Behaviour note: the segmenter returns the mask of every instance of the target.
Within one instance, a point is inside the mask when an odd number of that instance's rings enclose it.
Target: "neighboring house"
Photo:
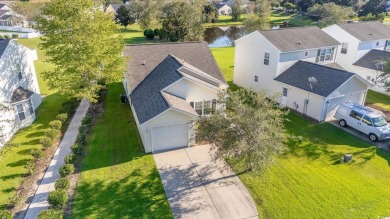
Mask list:
[[[34,65],[34,61],[38,58],[35,50],[31,50],[19,44],[13,40],[3,39],[0,42],[0,103],[9,106],[9,110],[6,110],[0,113],[0,123],[1,131],[0,142],[8,141],[17,130],[29,126],[35,119],[35,111],[41,102],[41,97]]]
[[[0,26],[4,26],[8,27],[19,26],[24,27],[28,25],[28,21],[27,23],[22,16],[13,12],[11,8],[4,4],[0,4]]]
[[[337,63],[346,70],[355,72],[368,81],[373,85],[372,89],[381,92],[385,92],[378,78],[378,77],[383,71],[383,61],[390,56],[389,52],[390,48],[390,28],[382,23],[375,21],[371,22],[358,22],[332,25],[323,29],[327,33],[343,45],[341,47],[337,54]]]
[[[109,13],[113,15],[114,16],[115,16],[118,10],[122,5],[127,7],[128,9],[130,6],[130,2],[126,2],[125,4],[121,3],[123,4],[108,4],[106,7],[106,13]]]
[[[219,15],[231,15],[232,11],[231,7],[227,4],[223,3],[214,3],[214,5],[218,11]]]
[[[250,88],[257,92],[261,90],[265,90],[268,96],[280,94],[280,104],[295,110],[318,121],[324,121],[333,116],[334,112],[340,103],[349,102],[363,104],[365,99],[367,90],[369,85],[362,78],[355,74],[343,70],[340,66],[335,63],[336,54],[340,43],[328,35],[317,27],[304,27],[300,28],[287,28],[272,30],[256,31],[246,36],[236,40],[234,71],[233,83],[245,88]]]
[[[144,147],[146,153],[194,145],[194,129],[192,121],[199,116],[205,116],[211,114],[217,107],[216,100],[220,91],[228,87],[220,71],[214,58],[205,42],[189,42],[187,43],[149,44],[139,45],[127,45],[125,51],[125,55],[130,57],[128,63],[127,74],[123,82]]]

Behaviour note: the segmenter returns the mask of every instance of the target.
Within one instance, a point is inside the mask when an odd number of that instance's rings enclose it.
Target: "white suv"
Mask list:
[[[348,102],[340,105],[336,112],[335,117],[339,122],[339,125],[343,127],[349,126],[367,135],[371,141],[385,140],[390,139],[390,126],[385,119],[381,113],[370,108],[361,105],[350,103]]]

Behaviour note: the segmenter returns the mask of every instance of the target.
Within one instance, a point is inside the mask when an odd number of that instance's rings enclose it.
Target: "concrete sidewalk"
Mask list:
[[[64,158],[72,152],[70,148],[75,142],[76,138],[78,134],[78,130],[81,124],[82,120],[85,116],[89,108],[90,104],[87,100],[83,99],[80,104],[76,111],[70,124],[62,140],[51,161],[49,166],[46,171],[41,181],[31,203],[28,208],[24,218],[27,219],[35,219],[39,214],[42,210],[48,209],[49,205],[48,201],[47,201],[49,193],[55,190],[54,184],[56,180],[60,178],[59,172],[59,168],[64,165]]]

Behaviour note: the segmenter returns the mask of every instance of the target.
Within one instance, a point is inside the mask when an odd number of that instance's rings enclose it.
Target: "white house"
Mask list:
[[[24,17],[14,12],[10,7],[5,4],[1,4],[0,2],[0,26],[9,27],[17,26],[24,27],[28,25],[28,23],[29,22],[25,21]]]
[[[216,100],[220,91],[228,87],[218,67],[214,58],[205,42],[189,42],[187,43],[149,44],[139,45],[127,45],[125,51],[125,55],[130,57],[128,63],[127,74],[123,82],[130,105],[144,146],[145,152],[153,152],[194,145],[194,131],[192,121],[199,116],[205,116],[211,114],[217,107]]]
[[[390,28],[382,23],[374,21],[375,22],[358,22],[332,25],[323,29],[328,34],[342,44],[341,48],[337,53],[337,58],[336,62],[345,69],[356,73],[368,81],[373,85],[372,89],[381,92],[385,92],[378,78],[378,77],[383,70],[383,61],[390,56]]]
[[[218,11],[219,15],[231,15],[232,11],[232,9],[228,4],[222,3],[214,3],[214,5]]]
[[[13,40],[2,39],[0,42],[0,104],[8,107],[0,112],[0,126],[1,130],[0,137],[0,146],[2,146],[4,142],[8,141],[17,130],[29,126],[35,119],[35,111],[41,102],[40,91],[34,66],[34,62],[37,58],[36,50],[31,50],[19,44]]]
[[[335,63],[336,56],[340,43],[328,35],[317,27],[304,27],[300,28],[289,28],[270,30],[256,31],[235,41],[236,48],[235,52],[234,75],[233,82],[238,85],[245,88],[250,88],[256,91],[265,90],[268,95],[280,94],[280,104],[295,110],[318,121],[323,121],[328,118],[332,117],[339,104],[348,101],[356,103],[363,104],[365,99],[366,93],[369,85],[362,78],[355,74],[343,70],[340,66]]]

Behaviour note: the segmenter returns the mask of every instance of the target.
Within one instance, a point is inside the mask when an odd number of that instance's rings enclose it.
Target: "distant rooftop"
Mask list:
[[[1,57],[8,45],[10,41],[9,39],[0,39],[0,59]]]
[[[355,22],[351,23],[337,24],[338,26],[356,38],[361,41],[372,41],[376,40],[389,39],[390,37],[390,27],[387,26],[380,22],[376,21],[368,21],[366,22]]]
[[[365,55],[356,62],[353,65],[369,69],[383,71],[384,64],[387,63],[387,60],[390,59],[390,52],[381,50],[377,50],[373,49],[374,50],[371,50]]]

